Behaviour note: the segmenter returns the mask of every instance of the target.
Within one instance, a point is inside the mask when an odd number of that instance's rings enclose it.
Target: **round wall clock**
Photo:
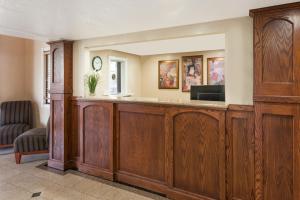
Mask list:
[[[97,72],[101,70],[102,66],[102,60],[99,56],[95,56],[92,60],[92,68]]]

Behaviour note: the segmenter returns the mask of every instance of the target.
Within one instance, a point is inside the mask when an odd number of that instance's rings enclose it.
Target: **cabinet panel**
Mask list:
[[[73,74],[72,76],[73,70],[73,42],[71,41],[56,41],[54,42],[49,42],[50,46],[51,66],[51,73],[52,71],[51,78],[51,87],[50,92],[53,93],[72,93],[73,83]]]
[[[252,106],[240,106],[240,110],[232,109],[231,110],[231,105],[226,115],[227,141],[228,146],[227,151],[227,191],[228,199],[233,200],[239,199],[240,200],[254,200],[254,185],[255,181],[254,176],[254,114]]]
[[[80,130],[80,158],[79,171],[85,172],[89,174],[98,176],[109,179],[113,179],[113,162],[112,164],[113,158],[113,105],[109,103],[84,103],[80,105],[80,115],[81,119]]]
[[[263,25],[262,31],[262,83],[281,83],[292,84],[293,80],[293,37],[294,33],[293,28],[293,24],[291,21],[284,19],[274,19]]]
[[[172,170],[170,168],[171,178],[170,184],[173,189],[168,196],[175,199],[225,199],[225,115],[224,117],[225,112],[211,111],[207,110],[173,109],[169,117],[171,121],[170,132],[170,145],[172,146],[170,154]]]
[[[71,125],[69,121],[71,115],[70,111],[71,107],[69,103],[71,96],[70,94],[51,94],[50,117],[50,129],[49,152],[49,156],[48,165],[52,167],[57,169],[64,170],[69,167],[70,167],[69,160],[71,156],[71,134],[69,135],[71,129]]]
[[[295,97],[300,96],[300,55],[296,52],[300,52],[300,34],[299,30],[300,26],[300,8],[291,7],[291,8],[268,10],[264,11],[253,11],[254,21],[254,97],[257,101],[265,96],[272,96],[276,98],[280,98],[283,96],[288,96]]]
[[[140,105],[119,104],[117,112],[118,127],[117,130],[117,142],[118,146],[117,155],[117,180],[131,184],[138,184],[146,188],[162,192],[162,188],[157,185],[165,185],[166,180],[165,177],[165,152],[166,154],[165,145],[165,116],[164,109],[159,107]]]
[[[256,121],[255,140],[255,146],[256,152],[255,156],[256,166],[255,172],[256,176],[256,199],[260,200],[265,199],[279,200],[283,199],[290,200],[295,200],[300,198],[300,178],[299,174],[300,164],[300,147],[299,122],[300,107],[296,104],[277,104],[257,103],[255,106]]]

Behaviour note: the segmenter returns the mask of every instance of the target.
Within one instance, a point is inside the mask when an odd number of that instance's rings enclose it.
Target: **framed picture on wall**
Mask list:
[[[189,92],[191,87],[191,85],[202,85],[203,83],[203,57],[202,55],[199,55],[195,56],[183,56],[182,59],[182,91],[185,92]]]
[[[159,61],[158,64],[158,81],[159,89],[178,89],[179,87],[179,60],[167,60],[163,61]]]
[[[224,85],[225,83],[224,66],[224,58],[222,57],[216,57],[212,58],[208,58],[207,61],[207,84],[210,85]]]

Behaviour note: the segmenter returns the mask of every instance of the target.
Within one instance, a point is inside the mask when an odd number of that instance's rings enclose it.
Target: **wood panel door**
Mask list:
[[[256,183],[255,187],[256,193],[256,200],[300,200],[300,132],[299,128],[300,106],[297,104],[282,104],[260,103],[255,103],[255,165]]]
[[[227,146],[227,189],[227,196],[229,200],[255,200],[255,190],[254,157],[254,111],[253,106],[242,106],[230,105],[226,114]]]
[[[117,127],[117,135],[116,176],[117,180],[123,182],[141,187],[164,194],[167,188],[166,183],[166,150],[165,119],[165,108],[158,106],[151,106],[151,104],[117,104],[117,111],[116,119]]]
[[[169,175],[168,184],[170,188],[168,195],[171,199],[187,199],[191,200],[200,199],[214,199],[225,200],[225,115],[225,111],[217,111],[202,109],[190,108],[172,108],[168,114],[168,157]]]
[[[51,64],[51,83],[50,92],[53,93],[72,93],[73,87],[73,53],[73,41],[55,41],[53,42],[49,42],[50,46]]]
[[[263,97],[270,97],[279,98],[285,96],[290,96],[295,97],[300,96],[300,29],[300,3],[289,6],[277,7],[266,9],[261,9],[250,11],[254,17],[254,96],[255,100],[265,99]]]
[[[71,94],[51,94],[50,115],[50,132],[49,139],[50,137],[49,144],[49,155],[48,166],[61,170],[65,170],[71,167],[70,159],[71,155],[70,156],[71,148],[71,125],[69,119],[71,119],[71,115],[70,111],[71,107],[69,103],[71,98]]]
[[[101,177],[106,179],[113,180],[113,103],[97,102],[81,102],[80,105],[80,158],[79,171],[85,172],[85,173]]]

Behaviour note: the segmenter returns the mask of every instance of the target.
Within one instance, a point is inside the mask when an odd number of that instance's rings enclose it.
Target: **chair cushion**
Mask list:
[[[1,103],[0,108],[0,126],[14,124],[28,124],[31,128],[32,126],[32,105],[30,101],[8,101],[10,102],[5,102]]]
[[[48,146],[46,136],[46,128],[36,128],[29,130],[22,134],[23,135],[18,136],[14,142],[14,151],[17,152],[28,152],[39,151],[48,150]]]
[[[30,127],[28,124],[13,124],[11,125],[5,125],[0,127],[0,144],[2,145],[6,145],[13,144],[14,140],[20,135],[31,128]]]

